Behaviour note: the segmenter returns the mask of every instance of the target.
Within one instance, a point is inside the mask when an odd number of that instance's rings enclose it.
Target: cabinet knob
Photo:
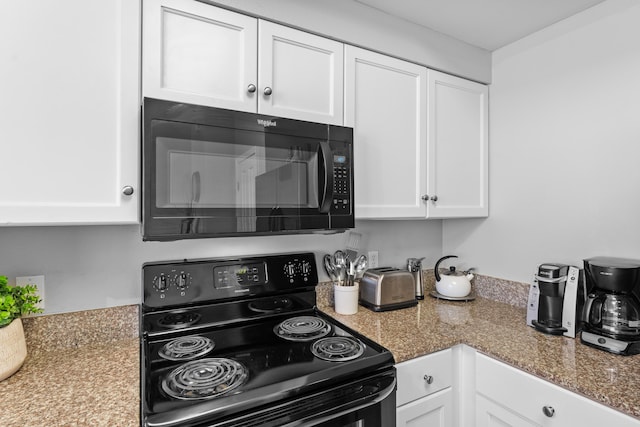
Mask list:
[[[131,186],[126,186],[122,188],[122,194],[126,196],[131,196],[134,192],[134,188]]]
[[[543,413],[548,417],[553,417],[555,413],[555,409],[553,407],[549,406],[544,406],[542,409]]]
[[[249,93],[253,93],[256,92],[257,88],[254,84],[249,84],[247,88],[247,90]]]
[[[432,384],[434,379],[433,377],[427,374],[425,374],[423,378],[427,384]]]
[[[268,96],[272,94],[272,89],[269,87],[265,87],[264,91],[264,95]]]
[[[436,196],[423,195],[421,198],[422,200],[426,202],[429,201],[436,202],[438,199],[438,197]]]

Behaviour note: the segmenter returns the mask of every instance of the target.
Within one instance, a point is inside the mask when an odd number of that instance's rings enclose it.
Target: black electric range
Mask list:
[[[315,287],[318,282],[316,262],[313,252],[249,257],[154,263],[143,265],[143,301],[141,313],[141,419],[144,426],[380,426],[395,426],[395,379],[394,360],[389,351],[317,310]]]

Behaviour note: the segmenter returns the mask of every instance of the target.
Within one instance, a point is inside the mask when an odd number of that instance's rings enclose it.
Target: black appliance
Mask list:
[[[567,329],[563,327],[563,304],[569,266],[562,264],[547,263],[539,265],[536,279],[539,290],[537,319],[532,321],[532,324],[535,329],[548,334],[557,335],[562,335]]]
[[[386,427],[395,425],[395,404],[396,382],[394,360],[389,351],[326,315],[316,309],[317,268],[313,252],[236,258],[152,263],[143,264],[143,301],[141,309],[141,422],[143,426],[247,427],[252,426],[359,426]]]
[[[145,98],[142,109],[143,121],[142,138],[143,178],[142,227],[144,240],[171,240],[212,237],[323,232],[340,232],[354,227],[353,158],[353,129],[349,128],[181,103]]]
[[[581,335],[581,341],[587,345],[618,354],[627,355],[640,353],[640,260],[606,257],[595,257],[584,260],[584,268],[589,292],[584,311],[584,329]]]

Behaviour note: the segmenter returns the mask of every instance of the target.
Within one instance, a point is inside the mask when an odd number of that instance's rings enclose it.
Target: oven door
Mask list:
[[[285,233],[353,227],[351,162],[352,156],[351,129],[283,119],[265,119],[253,114],[195,106],[145,99],[143,141],[143,239],[148,240],[172,240],[190,238]],[[336,218],[347,217],[347,222]]]
[[[345,384],[336,386],[329,390],[314,393],[283,401],[223,420],[188,424],[199,427],[355,427],[383,427],[396,426],[396,390],[397,386],[395,368],[392,367],[382,372],[378,372],[365,378],[355,379]]]

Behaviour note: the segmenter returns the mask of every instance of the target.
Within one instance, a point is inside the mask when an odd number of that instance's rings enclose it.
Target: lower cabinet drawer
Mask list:
[[[589,427],[593,426],[640,427],[640,421],[593,401],[491,358],[478,353],[476,357],[476,390],[477,394],[491,400],[518,417],[513,419],[525,419],[535,425],[550,426],[574,426]],[[514,424],[506,423],[498,425],[530,425],[523,420],[524,424],[518,423]],[[483,423],[479,422],[477,427],[482,427]],[[479,405],[478,410],[483,406]]]
[[[400,363],[396,365],[398,386],[396,396],[396,405],[399,406],[412,401],[444,389],[451,386],[453,381],[453,354],[451,349],[447,349],[442,351]]]

